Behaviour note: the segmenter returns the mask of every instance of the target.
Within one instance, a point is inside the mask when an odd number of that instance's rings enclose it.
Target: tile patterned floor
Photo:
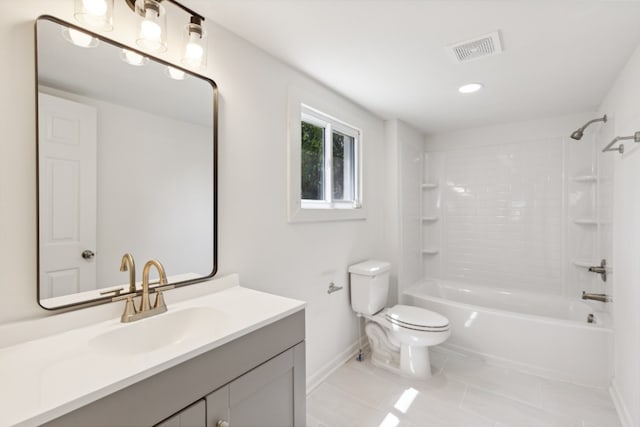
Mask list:
[[[308,427],[555,427],[622,427],[607,390],[587,387],[556,381],[486,364],[483,360],[436,347],[431,356],[433,377],[425,382],[396,376],[374,366],[367,360],[361,363],[354,360],[341,367],[309,394],[307,401]]]

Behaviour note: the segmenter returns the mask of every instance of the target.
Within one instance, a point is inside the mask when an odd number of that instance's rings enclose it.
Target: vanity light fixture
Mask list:
[[[207,45],[207,33],[203,26],[204,17],[174,0],[123,0],[127,5],[138,17],[138,35],[136,39],[137,45],[148,52],[164,52],[168,49],[167,36],[167,10],[164,5],[170,3],[187,13],[190,19],[184,30],[182,63],[190,68],[201,69],[206,65]],[[107,31],[113,29],[112,19],[113,13],[113,0],[75,0],[75,11],[74,15],[78,21],[96,30]]]
[[[190,16],[189,23],[185,26],[183,34],[183,46],[182,64],[194,69],[201,69],[206,65],[207,45],[207,33],[203,26],[204,17],[174,0],[125,0],[129,7],[141,18],[138,45],[145,49],[156,52],[167,50],[166,33],[166,11],[162,3],[169,3],[181,9]]]
[[[62,34],[64,39],[76,46],[84,48],[93,48],[97,47],[99,43],[98,39],[90,35],[78,30],[66,27],[62,28]]]
[[[459,92],[463,94],[468,94],[476,92],[482,89],[485,86],[481,83],[470,83],[460,86],[458,89]]]
[[[80,22],[94,29],[105,31],[111,31],[113,28],[113,0],[75,0],[74,11],[74,17]]]
[[[121,59],[128,64],[135,66],[143,66],[148,62],[148,58],[133,51],[126,49],[122,49],[121,55]]]

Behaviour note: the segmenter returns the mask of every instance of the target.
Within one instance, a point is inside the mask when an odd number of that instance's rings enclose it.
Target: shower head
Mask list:
[[[584,130],[592,123],[601,121],[605,123],[607,122],[607,116],[606,114],[601,118],[599,118],[588,121],[587,123],[573,132],[570,136],[570,137],[575,140],[581,140],[584,134]]]
[[[584,135],[583,130],[581,127],[580,129],[578,129],[571,134],[570,137],[575,140],[580,140],[583,136]]]

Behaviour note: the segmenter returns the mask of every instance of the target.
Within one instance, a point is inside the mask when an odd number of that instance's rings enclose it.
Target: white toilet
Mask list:
[[[389,308],[384,308],[387,301],[389,285],[389,272],[391,265],[387,262],[371,260],[349,266],[351,302],[352,308],[358,316],[364,316],[367,321],[365,329],[370,344],[372,355],[371,359],[373,364],[402,375],[422,379],[429,378],[431,374],[428,347],[443,343],[450,336],[450,328],[448,319],[440,314],[418,307],[399,305]]]

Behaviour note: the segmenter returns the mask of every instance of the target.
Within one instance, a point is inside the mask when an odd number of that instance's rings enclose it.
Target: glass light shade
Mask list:
[[[207,45],[207,34],[202,25],[193,22],[185,26],[184,39],[184,51],[182,61],[183,64],[191,68],[199,69],[206,67]]]
[[[167,66],[167,68],[166,72],[169,77],[175,80],[183,80],[187,77],[185,72],[181,70],[171,66]]]
[[[86,48],[93,48],[97,47],[99,43],[98,39],[84,32],[70,28],[66,27],[62,29],[62,34],[65,39],[69,42],[79,47]]]
[[[143,66],[148,62],[148,58],[133,51],[126,49],[122,49],[121,55],[121,59],[128,64],[135,66]]]
[[[113,0],[74,0],[74,16],[77,21],[94,29],[104,31],[111,31],[113,28]]]
[[[136,43],[141,47],[147,50],[155,52],[162,52],[167,50],[166,31],[166,13],[165,9],[158,1],[152,0],[137,0],[135,4],[136,11],[139,18],[139,31]]]

